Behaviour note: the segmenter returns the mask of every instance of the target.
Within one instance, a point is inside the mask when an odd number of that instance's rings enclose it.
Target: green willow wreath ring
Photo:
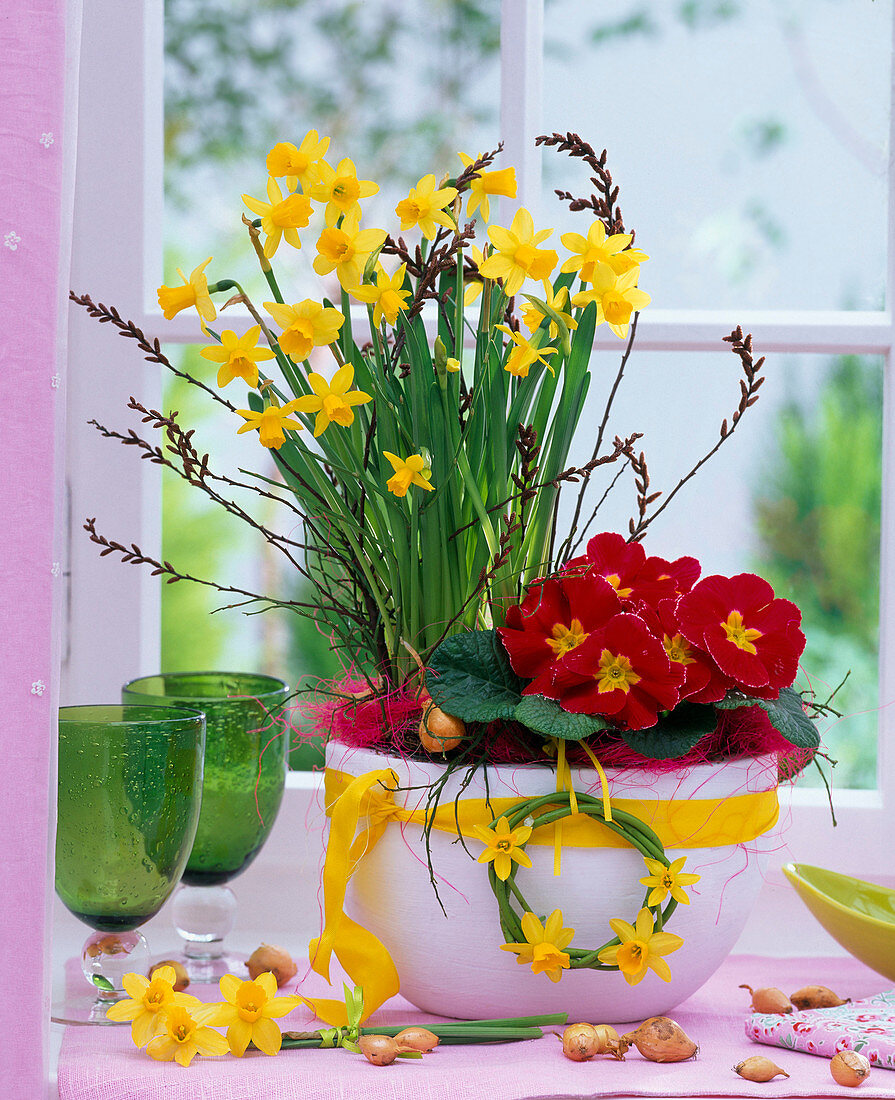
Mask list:
[[[668,867],[670,863],[658,835],[639,818],[623,810],[612,809],[612,820],[606,820],[603,800],[593,796],[575,793],[578,814],[599,819],[600,823],[620,836],[647,858],[657,860]],[[493,862],[488,865],[489,881],[498,905],[502,932],[509,943],[524,943],[525,939],[520,920],[510,901],[514,896],[525,913],[533,911],[516,885],[517,863],[512,861],[508,877],[504,882],[497,877]],[[521,800],[505,816],[511,829],[528,819],[533,830],[572,815],[571,793],[566,791]],[[617,972],[620,966],[599,962],[598,955],[605,949],[621,943],[617,936],[594,950],[566,947],[571,969],[583,968]],[[654,915],[655,931],[660,931],[679,903],[671,896],[663,909],[661,904],[647,905],[651,889],[647,888],[642,908],[646,908]],[[551,808],[538,815],[539,810],[546,805]],[[496,818],[488,827],[494,829],[498,823]]]

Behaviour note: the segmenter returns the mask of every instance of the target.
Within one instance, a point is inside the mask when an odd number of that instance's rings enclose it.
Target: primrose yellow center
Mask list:
[[[611,324],[623,325],[629,323],[633,307],[622,295],[615,291],[608,291],[602,297],[602,308],[606,321]]]
[[[645,964],[649,951],[648,945],[644,941],[638,940],[631,940],[619,946],[617,953],[617,962],[621,971],[625,973],[636,973],[642,969]]]
[[[630,596],[632,592],[632,588],[621,588],[621,577],[617,574],[605,575],[605,578],[616,591],[619,596],[623,598]]]
[[[358,180],[353,177],[337,177],[332,186],[331,193],[332,201],[346,209],[350,208],[359,199],[360,189]]]
[[[552,631],[552,638],[546,639],[546,643],[557,659],[581,645],[589,635],[583,628],[579,619],[573,619],[568,627],[561,623],[554,624]]]
[[[679,633],[670,638],[666,633],[663,639],[664,647],[669,658],[673,662],[685,665],[695,662],[695,658],[690,656],[690,647]]]
[[[641,678],[633,669],[628,658],[621,654],[617,655],[612,654],[610,650],[604,649],[601,655],[599,665],[599,672],[595,677],[598,681],[598,693],[605,693],[617,690],[621,690],[628,694],[630,687],[640,682]]]
[[[750,654],[756,654],[757,650],[753,642],[762,636],[762,632],[756,629],[745,627],[742,614],[735,610],[730,612],[727,620],[721,624],[728,641],[732,642],[736,647]]]

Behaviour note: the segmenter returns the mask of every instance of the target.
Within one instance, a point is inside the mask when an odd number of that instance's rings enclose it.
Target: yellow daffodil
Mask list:
[[[591,226],[586,237],[574,232],[563,234],[561,238],[562,244],[573,254],[561,267],[562,272],[579,272],[583,282],[593,282],[594,266],[599,263],[607,264],[618,276],[650,258],[642,250],[628,247],[633,239],[633,234],[613,234],[608,236],[601,220],[595,220]]]
[[[161,286],[157,292],[159,305],[166,320],[170,320],[178,313],[184,309],[195,307],[203,322],[213,321],[217,315],[209,294],[207,280],[204,270],[213,257],[209,257],[206,261],[195,268],[187,279],[180,268],[176,271],[185,285],[175,287]]]
[[[454,201],[458,192],[454,187],[436,188],[436,178],[434,174],[428,174],[420,179],[415,187],[410,189],[408,197],[397,204],[395,212],[401,221],[401,230],[405,231],[418,226],[426,239],[431,240],[435,237],[439,225],[451,229],[456,227],[453,218],[445,212],[444,208]]]
[[[544,926],[532,912],[526,912],[521,919],[521,926],[527,942],[523,944],[507,943],[501,945],[501,949],[517,953],[517,962],[521,965],[531,965],[533,974],[545,973],[552,982],[559,982],[562,976],[562,970],[570,967],[570,957],[564,950],[570,943],[574,936],[574,929],[563,927],[562,912],[557,908],[547,919]]]
[[[274,1055],[280,1051],[283,1034],[274,1019],[286,1016],[303,1001],[298,995],[277,996],[277,983],[272,973],[261,973],[255,980],[242,980],[230,973],[220,979],[219,986],[224,1002],[212,1006],[207,1021],[217,1026],[227,1026],[226,1044],[235,1056],[242,1057],[250,1041],[265,1054]]]
[[[481,212],[482,218],[487,222],[490,218],[489,196],[498,195],[513,198],[517,195],[517,185],[514,167],[498,170],[482,170],[469,183],[469,196],[466,209],[466,217],[472,217],[478,208]],[[461,151],[459,157],[467,169],[475,160]]]
[[[375,195],[379,190],[379,186],[371,180],[358,180],[355,166],[351,159],[343,158],[335,169],[324,160],[319,161],[317,168],[319,179],[312,187],[310,193],[315,200],[326,204],[324,214],[326,225],[330,226],[335,225],[340,216],[353,216],[360,220],[361,210],[358,199]]]
[[[514,346],[510,352],[505,368],[507,372],[518,377],[527,377],[530,367],[537,362],[543,363],[551,373],[555,373],[553,368],[547,360],[546,356],[555,354],[557,349],[551,346],[541,347],[535,347],[519,333],[502,324],[494,327],[510,336]]]
[[[261,230],[266,236],[263,252],[266,258],[270,258],[275,254],[282,238],[297,249],[301,249],[301,241],[297,230],[309,224],[312,209],[310,199],[304,194],[288,194],[285,198],[276,179],[270,175],[267,186],[268,204],[246,194],[242,195],[243,202],[252,212],[261,217]]]
[[[382,245],[386,236],[385,230],[375,228],[360,230],[357,215],[344,217],[340,226],[328,226],[324,228],[316,244],[318,254],[313,263],[314,270],[320,275],[325,275],[335,270],[341,286],[346,289],[351,289],[360,283],[364,268],[371,253]]]
[[[570,313],[564,312],[564,308],[568,305],[569,297],[568,287],[561,287],[555,293],[549,281],[543,280],[544,294],[542,301],[531,297],[522,311],[522,320],[530,332],[534,332],[541,324],[545,317],[551,316],[550,310],[564,323],[567,329],[572,330],[577,327],[577,322]],[[560,329],[556,320],[551,319],[548,332],[551,340],[556,338]]]
[[[173,1005],[188,1007],[201,1005],[200,1001],[191,995],[174,991],[173,986],[176,981],[175,970],[169,966],[160,966],[154,971],[151,979],[136,973],[125,974],[122,981],[129,998],[116,1002],[106,1011],[106,1017],[115,1022],[132,1021],[131,1028],[132,1039],[138,1047],[144,1046],[151,1038],[164,1030],[164,1012]]]
[[[289,403],[295,410],[304,413],[317,413],[314,434],[317,438],[333,422],[344,427],[349,427],[354,421],[354,406],[370,402],[373,398],[363,391],[350,389],[354,379],[354,367],[349,363],[337,369],[330,383],[318,373],[310,372],[307,377],[314,394],[302,396]]]
[[[259,371],[257,362],[272,359],[275,355],[270,348],[257,346],[261,330],[260,326],[254,326],[241,337],[231,330],[224,330],[221,334],[221,345],[205,348],[200,352],[202,357],[221,364],[217,377],[217,385],[222,388],[229,384],[236,376],[242,379],[252,388],[258,387]]]
[[[303,424],[290,418],[290,414],[297,411],[297,401],[293,400],[283,406],[270,405],[261,412],[247,409],[239,409],[235,411],[247,421],[237,430],[237,434],[242,434],[251,430],[258,430],[262,446],[272,449],[278,450],[285,441],[285,430],[303,430]]]
[[[406,265],[402,264],[393,276],[389,276],[385,270],[381,268],[377,271],[375,284],[364,284],[353,288],[349,291],[355,299],[374,305],[374,323],[377,327],[384,317],[389,325],[394,326],[397,320],[398,314],[408,308],[407,298],[411,295],[410,289],[403,289]]]
[[[460,360],[453,357],[448,357],[445,364],[445,368],[448,373],[455,373],[460,371],[461,367]]]
[[[335,307],[327,307],[309,298],[301,302],[290,305],[273,302],[265,302],[264,307],[282,329],[278,342],[282,350],[296,361],[303,361],[309,356],[313,348],[328,345],[336,341],[345,316]]]
[[[470,279],[466,281],[464,289],[464,305],[468,306],[481,295],[483,288],[483,283],[481,279]],[[477,268],[480,269],[484,261],[483,251],[473,244],[469,250],[471,256]]]
[[[428,491],[435,489],[430,480],[432,472],[426,459],[420,454],[413,454],[404,459],[388,451],[382,451],[394,470],[394,474],[387,482],[387,487],[395,496],[404,497],[407,493],[409,488],[412,483]]]
[[[320,138],[317,129],[312,129],[307,133],[298,147],[291,143],[279,142],[270,150],[266,162],[266,167],[270,176],[285,177],[288,191],[295,191],[298,183],[305,192],[318,180],[317,164],[325,155],[330,143],[329,137]]]
[[[653,914],[646,908],[642,908],[637,917],[635,926],[619,918],[610,920],[610,926],[621,943],[603,949],[598,956],[601,962],[612,965],[618,965],[627,983],[633,985],[639,983],[646,974],[648,969],[652,969],[661,979],[668,982],[672,979],[670,969],[663,956],[680,948],[684,941],[680,936],[664,932],[654,932]]]
[[[690,904],[690,900],[683,887],[697,883],[701,878],[700,874],[681,872],[687,857],[681,857],[667,866],[660,861],[643,857],[650,875],[639,880],[642,884],[653,889],[647,899],[647,905],[652,906],[663,903],[669,892],[675,901],[684,904]]]
[[[486,278],[503,280],[505,292],[509,296],[515,295],[526,278],[541,280],[548,278],[559,259],[555,250],[547,250],[536,247],[552,234],[552,228],[535,232],[531,214],[523,207],[517,211],[509,230],[499,226],[489,227],[488,234],[495,250],[480,267],[481,274]]]
[[[506,816],[500,816],[493,829],[477,824],[474,828],[476,836],[486,844],[486,849],[478,856],[478,862],[483,863],[493,861],[496,876],[502,881],[507,881],[514,861],[525,867],[532,867],[530,858],[520,846],[527,842],[532,832],[531,826],[521,826],[511,829]]]
[[[210,1010],[215,1006],[203,1005],[190,1010],[181,1005],[174,1005],[164,1011],[164,1031],[150,1040],[146,1048],[146,1053],[158,1061],[175,1061],[184,1066],[189,1066],[196,1053],[208,1056],[224,1055],[229,1049],[227,1039],[207,1024],[207,1018],[211,1015]]]
[[[617,276],[607,264],[598,263],[594,267],[592,289],[574,295],[571,303],[576,306],[585,306],[594,300],[597,305],[596,324],[600,324],[605,321],[616,335],[623,339],[627,337],[632,314],[644,308],[651,300],[650,296],[636,286],[640,267],[632,268]]]

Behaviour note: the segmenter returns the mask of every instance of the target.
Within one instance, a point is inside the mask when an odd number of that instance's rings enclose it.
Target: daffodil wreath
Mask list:
[[[525,823],[533,830],[571,816],[574,812],[595,818],[623,838],[649,861],[657,861],[667,868],[671,866],[659,837],[652,829],[636,816],[614,807],[608,820],[602,798],[575,792],[574,801],[570,791],[562,791],[519,801],[503,818],[497,818],[484,828],[496,830],[501,821],[506,821],[512,830]],[[488,863],[489,882],[498,904],[501,928],[509,943],[525,943],[526,939],[521,919],[513,907],[512,898],[516,898],[524,913],[531,913],[532,909],[515,883],[519,862],[513,858],[506,880],[499,879],[493,861]],[[564,951],[569,957],[569,969],[621,970],[620,965],[599,961],[600,953],[621,943],[617,936],[594,949],[564,947]],[[663,909],[661,902],[648,904],[654,888],[651,884],[647,888],[642,909],[648,909],[653,916],[655,932],[660,932],[679,903],[671,895]],[[518,844],[518,848],[524,850],[527,841]]]

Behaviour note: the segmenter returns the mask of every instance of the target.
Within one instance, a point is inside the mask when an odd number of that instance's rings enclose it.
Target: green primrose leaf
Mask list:
[[[512,670],[505,650],[496,631],[467,631],[449,637],[436,648],[429,661],[426,678],[426,684],[433,701],[448,713],[466,722],[488,722],[500,719],[512,719],[522,698],[521,693],[525,683]]]
[[[661,715],[657,724],[647,729],[622,731],[622,737],[631,749],[651,759],[676,759],[686,754],[704,736],[714,730],[717,724],[717,716],[712,706],[682,702],[671,712]]]
[[[599,731],[610,727],[610,723],[601,716],[568,713],[562,709],[556,701],[539,695],[524,696],[515,710],[515,719],[530,729],[547,737],[552,737],[570,741],[579,741]]]

